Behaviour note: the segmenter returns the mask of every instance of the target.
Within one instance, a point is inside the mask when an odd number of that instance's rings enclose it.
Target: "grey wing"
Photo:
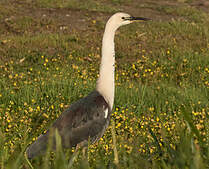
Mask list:
[[[36,156],[45,152],[47,147],[48,140],[49,134],[49,130],[53,129],[52,133],[56,127],[62,139],[62,144],[64,148],[71,148],[71,147],[81,143],[88,143],[89,138],[91,142],[95,142],[98,139],[103,135],[105,130],[109,124],[111,110],[103,97],[97,91],[91,92],[91,94],[75,103],[60,115],[60,117],[56,120],[52,126],[47,132],[46,134],[39,136],[37,140],[32,144],[28,147],[26,151],[28,158],[32,158]],[[55,148],[56,143],[54,138],[53,147]]]

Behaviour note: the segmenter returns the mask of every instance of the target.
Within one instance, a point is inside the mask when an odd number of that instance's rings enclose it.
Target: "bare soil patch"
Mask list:
[[[34,23],[41,22],[43,25],[48,23],[52,28],[48,27],[48,30],[42,30],[44,29],[37,30],[35,26],[30,28],[28,31],[34,32],[45,31],[54,31],[58,32],[64,30],[68,32],[77,31],[78,33],[81,32],[86,31],[92,28],[92,20],[102,21],[106,21],[108,17],[112,14],[106,12],[88,11],[88,9],[84,10],[74,9],[70,8],[43,8],[39,7],[32,1],[22,1],[12,0],[8,2],[1,3],[1,6],[7,9],[9,5],[10,10],[9,14],[5,15],[2,20],[0,26],[5,30],[4,33],[12,33],[25,32],[21,30],[15,30],[15,27],[13,27],[6,21],[11,20],[11,22],[15,22],[17,18],[29,17],[33,19]],[[117,4],[115,5],[121,10],[136,16],[142,16],[151,18],[155,20],[160,20],[158,21],[176,19],[179,17],[171,14],[170,15],[166,14],[159,10],[160,8],[169,6],[174,8],[180,6],[191,6],[207,12],[209,11],[209,2],[205,0],[197,1],[199,2],[194,2],[189,4],[176,1],[160,0],[156,1],[152,0],[144,1],[146,0],[138,0],[123,4],[121,5]]]

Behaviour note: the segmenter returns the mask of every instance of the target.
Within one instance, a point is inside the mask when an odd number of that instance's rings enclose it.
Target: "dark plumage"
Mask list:
[[[99,139],[103,135],[105,130],[109,125],[111,110],[107,103],[101,94],[97,91],[93,91],[87,96],[79,100],[73,104],[65,111],[61,115],[55,122],[52,126],[52,129],[57,129],[60,135],[62,140],[62,144],[63,148],[70,148],[79,144],[82,144],[83,146],[87,145],[89,138],[91,143],[93,143]],[[48,141],[49,135],[49,130],[43,135],[39,136],[37,140],[32,144],[28,147],[26,151],[28,158],[32,158],[39,154],[41,154],[45,152],[47,148]],[[55,148],[56,142],[55,144],[55,137],[53,140],[53,147]],[[108,110],[108,114],[105,119],[105,110]]]

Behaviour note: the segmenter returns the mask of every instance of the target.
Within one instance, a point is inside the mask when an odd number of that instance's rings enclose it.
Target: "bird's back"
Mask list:
[[[111,110],[108,104],[100,93],[96,91],[93,91],[87,96],[81,99],[74,103],[60,115],[60,116],[54,123],[50,129],[43,135],[39,136],[37,140],[32,144],[28,147],[27,151],[28,158],[32,158],[37,155],[45,152],[46,150],[49,137],[49,133],[52,133],[53,137],[53,147],[54,149],[56,144],[55,139],[54,132],[56,128],[60,136],[61,136],[63,148],[70,148],[77,145],[86,145],[89,139],[91,143],[96,141],[103,135],[105,130],[109,124]]]

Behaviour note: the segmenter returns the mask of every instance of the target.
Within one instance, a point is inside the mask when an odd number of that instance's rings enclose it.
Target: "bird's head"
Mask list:
[[[134,17],[126,13],[118,12],[120,13],[117,13],[110,17],[109,21],[108,19],[108,24],[112,26],[111,27],[116,29],[123,25],[126,25],[131,23],[135,21],[146,21],[151,20],[151,19],[140,17]]]

